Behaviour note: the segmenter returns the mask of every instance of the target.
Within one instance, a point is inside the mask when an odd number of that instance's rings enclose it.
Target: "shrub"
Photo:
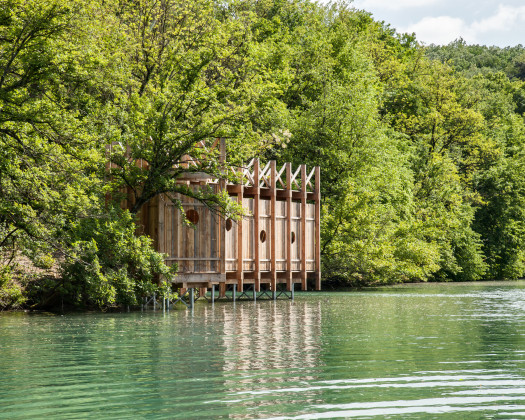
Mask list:
[[[7,266],[2,266],[0,269],[0,310],[11,309],[17,309],[23,306],[26,300],[23,294],[22,286],[15,280],[12,268]]]
[[[166,287],[166,283],[174,274],[174,269],[165,266],[163,255],[153,250],[150,237],[135,235],[136,226],[130,213],[119,209],[114,209],[109,212],[107,217],[103,219],[92,218],[79,220],[72,228],[72,250],[61,265],[62,282],[60,292],[65,303],[84,306],[106,307],[117,304],[130,305],[139,303],[141,298]]]

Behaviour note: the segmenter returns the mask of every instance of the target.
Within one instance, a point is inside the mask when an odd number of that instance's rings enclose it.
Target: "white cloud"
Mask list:
[[[515,7],[503,5],[499,5],[498,10],[495,15],[489,17],[472,23],[471,28],[476,33],[495,31],[509,31],[517,24],[521,21],[525,21],[525,6]]]
[[[399,28],[399,32],[416,33],[417,39],[428,44],[432,43],[437,44],[447,44],[458,38],[462,37],[464,39],[468,42],[475,42],[475,36],[469,26],[461,19],[448,16],[441,16],[437,17],[426,17],[421,20],[420,21],[405,28]]]
[[[357,8],[367,10],[378,9],[399,10],[408,8],[419,7],[425,7],[437,4],[440,0],[356,0],[353,5]]]
[[[458,17],[446,16],[432,17],[428,16],[423,18],[416,23],[403,27],[399,27],[398,31],[402,33],[406,32],[410,33],[414,32],[419,40],[427,44],[447,44],[461,37],[468,43],[479,43],[483,35],[489,34],[493,36],[503,32],[517,31],[525,22],[525,6],[513,7],[500,4],[495,14],[486,18],[467,23],[466,20]]]

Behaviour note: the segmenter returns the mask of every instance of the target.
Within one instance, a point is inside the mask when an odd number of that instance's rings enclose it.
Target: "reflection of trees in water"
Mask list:
[[[524,360],[523,353],[525,349],[525,290],[514,287],[501,287],[496,288],[487,286],[475,301],[469,315],[479,323],[479,359],[483,361],[484,369],[500,369],[507,364],[512,366],[517,365],[523,367]]]
[[[397,292],[358,293],[347,297],[335,298],[331,307],[325,306],[323,313],[323,333],[325,344],[321,357],[328,368],[343,366],[347,369],[333,369],[334,378],[347,379],[349,373],[356,378],[392,377],[409,372],[436,371],[454,368],[447,363],[470,361],[479,345],[479,323],[464,314],[466,309],[471,307],[475,294],[437,293],[446,290],[442,284],[435,294],[429,287],[417,293]],[[340,309],[344,303],[345,309]]]

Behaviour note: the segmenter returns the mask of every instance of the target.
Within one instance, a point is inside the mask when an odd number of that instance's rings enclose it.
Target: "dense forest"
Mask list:
[[[502,48],[466,44],[461,39],[447,46],[421,46],[413,35],[400,33],[344,1],[322,6],[308,0],[0,0],[0,308],[43,307],[58,304],[101,307],[136,303],[138,298],[166,285],[156,280],[176,275],[163,264],[163,256],[152,250],[150,238],[136,234],[135,216],[144,204],[159,194],[173,192],[192,194],[173,181],[188,169],[173,166],[199,142],[226,137],[229,165],[241,166],[253,157],[322,166],[322,263],[324,283],[363,285],[421,281],[465,281],[521,278],[525,273],[525,142],[525,47]],[[202,191],[195,197],[225,215],[239,218],[238,209],[224,196]],[[220,174],[216,157],[210,152],[197,170]],[[130,211],[120,208],[122,186],[133,191],[135,205]],[[134,164],[139,158],[150,163],[147,171]]]

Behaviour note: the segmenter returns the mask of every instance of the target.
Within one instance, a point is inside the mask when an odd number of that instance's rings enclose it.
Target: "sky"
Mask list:
[[[497,45],[501,47],[514,46],[520,44],[525,45],[525,0],[385,0],[354,0],[352,4],[355,8],[362,9],[372,13],[374,19],[388,23],[399,32],[415,33],[418,40],[425,45],[434,44],[447,44],[461,37],[469,44]]]

